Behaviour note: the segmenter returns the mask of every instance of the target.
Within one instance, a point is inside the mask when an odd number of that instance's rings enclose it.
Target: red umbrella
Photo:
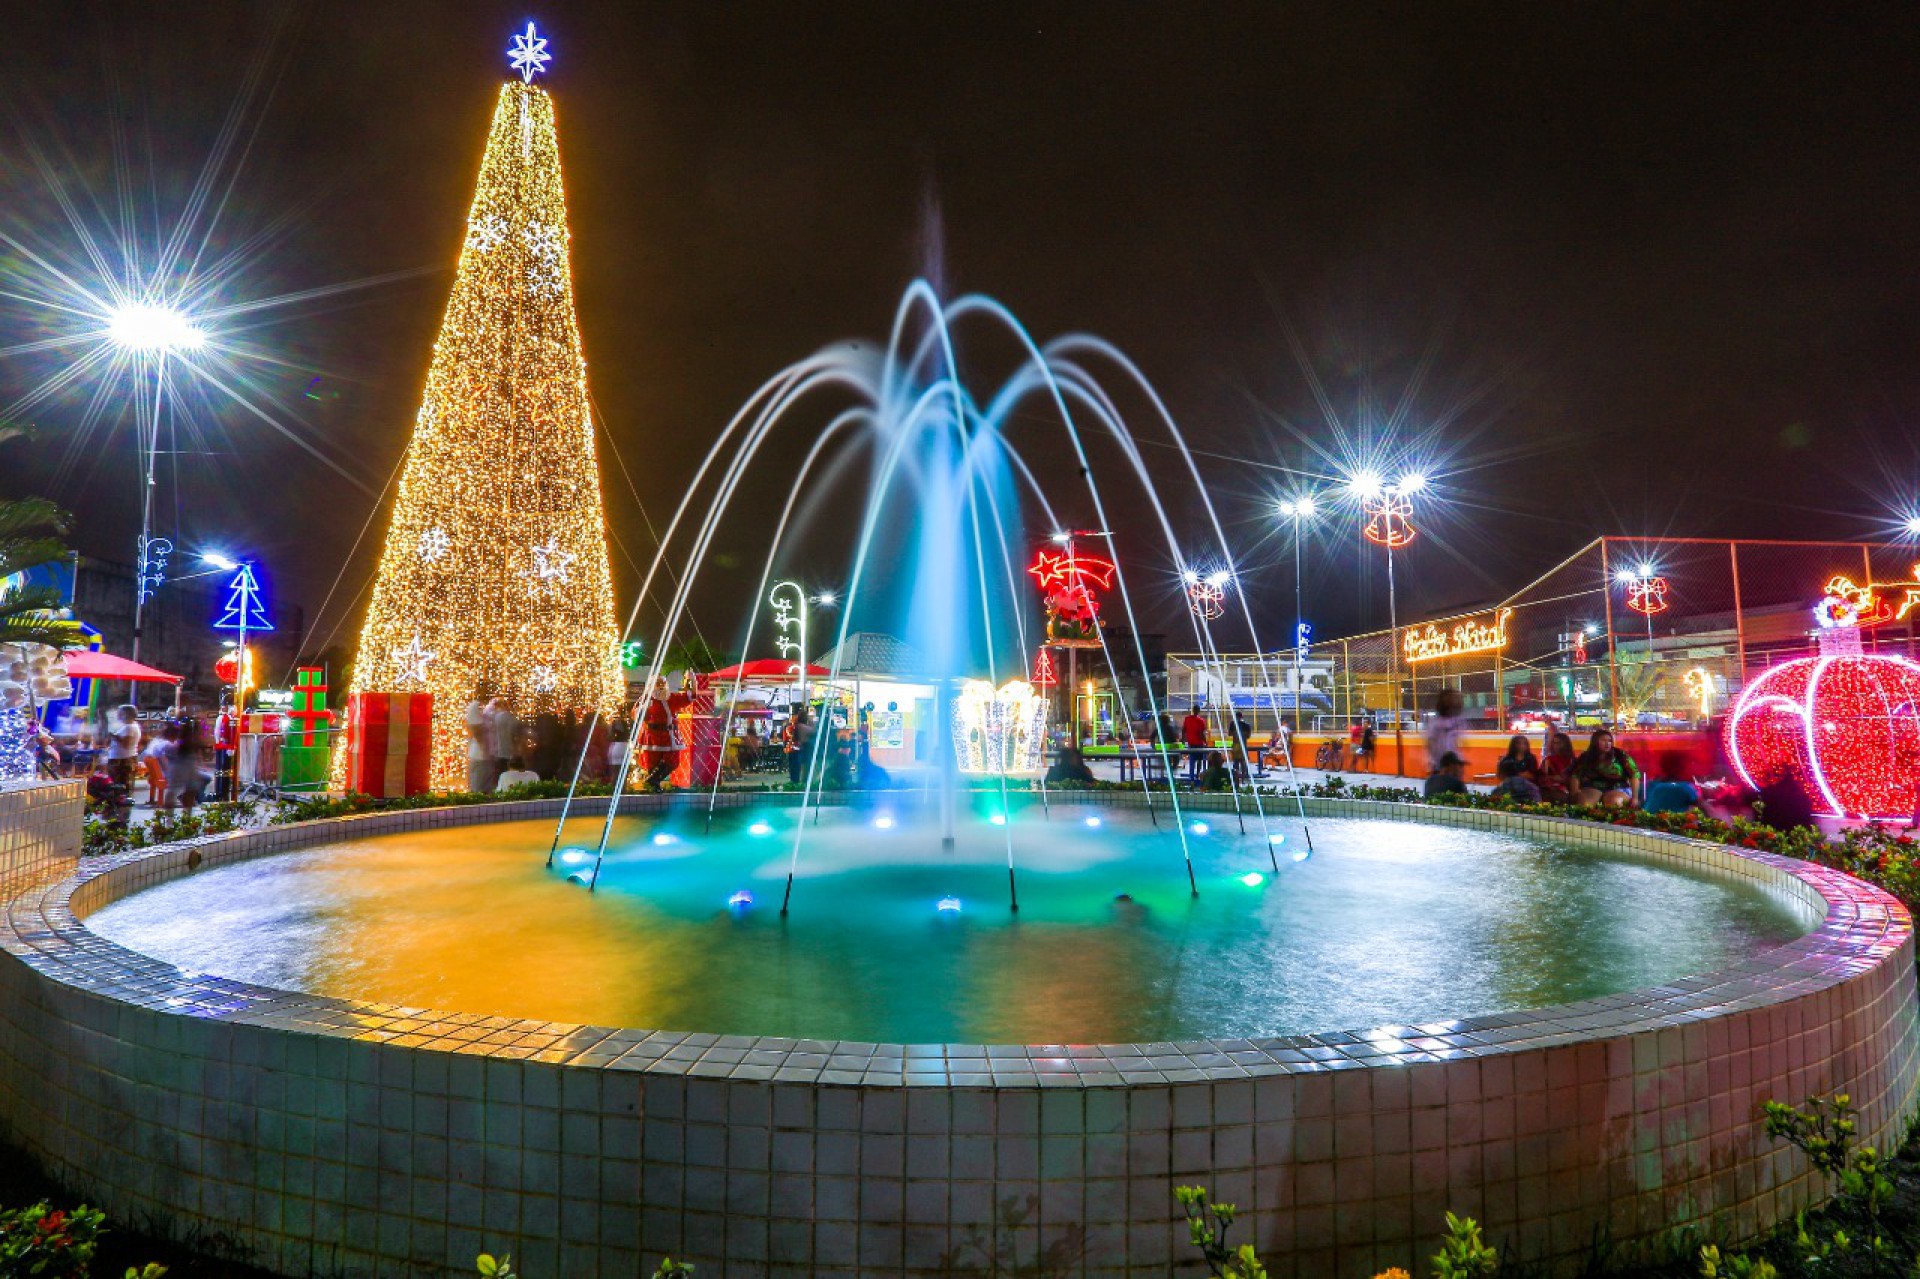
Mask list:
[[[71,678],[95,678],[120,681],[143,682],[181,683],[185,677],[167,673],[108,653],[73,650],[65,654],[66,673]]]
[[[796,663],[782,659],[756,659],[713,672],[704,677],[707,684],[732,683],[738,680],[761,682],[796,679]],[[805,675],[809,678],[824,677],[830,673],[824,668],[808,665]]]

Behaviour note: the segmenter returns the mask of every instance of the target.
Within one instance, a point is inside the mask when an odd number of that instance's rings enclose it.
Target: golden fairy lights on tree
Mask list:
[[[449,304],[434,350],[352,676],[353,692],[432,692],[434,700],[432,779],[436,787],[463,784],[465,755],[462,708],[482,686],[507,699],[523,718],[544,711],[613,711],[622,694],[603,510],[569,265],[569,239],[553,99],[530,81],[546,58],[536,47],[531,64],[515,56],[525,79],[506,82],[498,98]]]

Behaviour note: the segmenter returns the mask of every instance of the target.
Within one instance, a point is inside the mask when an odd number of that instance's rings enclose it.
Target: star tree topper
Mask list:
[[[509,48],[510,66],[521,74],[524,82],[530,83],[535,76],[544,72],[552,56],[545,52],[549,41],[537,36],[535,23],[529,21],[524,33],[515,35]]]

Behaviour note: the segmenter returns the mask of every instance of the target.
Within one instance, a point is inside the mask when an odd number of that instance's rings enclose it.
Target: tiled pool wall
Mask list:
[[[75,779],[58,781],[34,781],[0,785],[0,895],[30,883],[71,874],[76,868],[81,846],[81,826],[85,800],[85,782]]]
[[[188,974],[92,935],[78,918],[127,893],[199,866],[346,838],[441,825],[554,815],[557,802],[384,814],[218,838],[90,863],[77,876],[21,893],[0,921],[0,1125],[70,1187],[125,1219],[231,1238],[259,1264],[286,1275],[467,1274],[478,1251],[510,1251],[527,1279],[631,1277],[672,1253],[719,1277],[967,1274],[1050,1256],[1078,1258],[1056,1272],[1108,1277],[1198,1272],[1171,1192],[1195,1182],[1242,1209],[1234,1237],[1254,1240],[1275,1276],[1362,1279],[1391,1264],[1421,1271],[1447,1209],[1476,1216],[1513,1255],[1571,1273],[1601,1238],[1620,1251],[1659,1247],[1692,1226],[1708,1237],[1745,1238],[1790,1215],[1818,1192],[1802,1158],[1762,1134],[1759,1103],[1845,1088],[1861,1107],[1863,1140],[1894,1141],[1914,1108],[1916,1027],[1911,921],[1899,903],[1869,886],[1808,864],[1621,829],[1470,810],[1311,800],[1312,816],[1390,817],[1579,841],[1749,877],[1825,913],[1815,931],[1736,969],[1574,1005],[1416,1026],[1276,1039],[1096,1046],[879,1045],[656,1033],[354,1004]]]

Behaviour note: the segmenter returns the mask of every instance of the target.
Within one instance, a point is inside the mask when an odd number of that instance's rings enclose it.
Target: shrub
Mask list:
[[[105,1221],[103,1212],[83,1205],[70,1211],[55,1209],[43,1201],[24,1209],[0,1212],[0,1279],[85,1279]]]

